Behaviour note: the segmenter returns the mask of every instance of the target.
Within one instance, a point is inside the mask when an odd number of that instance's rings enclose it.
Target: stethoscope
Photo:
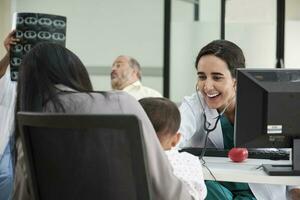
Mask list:
[[[232,100],[236,97],[234,96],[232,97],[222,111],[213,119],[216,119],[214,124],[212,128],[210,128],[210,125],[212,125],[208,122],[207,121],[206,111],[203,104],[199,94],[198,84],[196,84],[196,91],[197,97],[202,108],[203,112],[204,120],[203,127],[206,132],[205,140],[203,150],[202,148],[201,155],[197,158],[202,161],[202,165],[207,168],[213,177],[215,176],[210,172],[209,168],[205,165],[206,163],[203,157],[205,154],[207,146],[208,137],[209,133],[210,133],[215,130],[219,121],[224,113],[230,105],[235,101]],[[222,188],[221,189],[224,194],[225,194]]]
[[[233,100],[236,97],[232,97],[230,100],[221,112],[213,119],[215,119],[215,123],[214,124],[210,129],[211,123],[207,121],[206,111],[203,103],[200,97],[199,93],[198,84],[196,84],[196,91],[197,97],[201,106],[203,111],[204,120],[203,125],[203,127],[206,132],[205,140],[204,144],[204,148],[203,148],[200,156],[199,157],[199,158],[201,161],[205,153],[208,139],[209,132],[210,133],[215,130],[219,121],[224,113],[231,104],[232,104]]]
[[[231,104],[233,101],[234,97],[233,96],[221,112],[214,118],[215,120],[214,126],[211,128],[209,128],[211,124],[207,121],[206,111],[203,104],[199,94],[198,84],[196,84],[196,91],[197,97],[202,108],[203,112],[204,120],[203,127],[204,129],[207,133],[211,132],[215,130],[220,119],[224,113]]]

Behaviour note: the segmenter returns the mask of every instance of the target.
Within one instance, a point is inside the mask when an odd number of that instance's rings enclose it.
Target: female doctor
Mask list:
[[[242,50],[235,44],[229,41],[223,40],[215,40],[203,47],[200,51],[196,59],[195,66],[197,70],[198,80],[196,87],[196,93],[184,98],[180,107],[181,117],[182,119],[179,131],[182,135],[178,148],[189,147],[210,147],[230,149],[233,147],[233,138],[235,110],[236,83],[235,74],[235,68],[245,68],[245,59]],[[278,185],[270,185],[224,182],[206,181],[208,193],[206,199],[249,199],[278,200],[286,199],[286,186]],[[291,193],[296,196],[300,189],[293,188]]]

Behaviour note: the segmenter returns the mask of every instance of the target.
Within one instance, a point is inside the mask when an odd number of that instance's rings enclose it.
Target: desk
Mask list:
[[[248,159],[241,163],[236,163],[232,162],[229,158],[225,157],[205,157],[203,158],[205,161],[207,166],[218,181],[242,182],[249,183],[260,183],[269,184],[292,185],[300,185],[300,176],[270,176],[266,174],[262,168],[255,169],[262,164],[291,164],[291,161],[285,160],[275,161],[271,160],[259,159]],[[205,166],[203,166],[204,180],[215,180],[211,175],[208,170]]]

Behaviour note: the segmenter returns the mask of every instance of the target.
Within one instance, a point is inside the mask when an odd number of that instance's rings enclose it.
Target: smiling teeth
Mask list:
[[[220,93],[215,93],[217,94],[207,94],[207,96],[211,98],[216,96]]]

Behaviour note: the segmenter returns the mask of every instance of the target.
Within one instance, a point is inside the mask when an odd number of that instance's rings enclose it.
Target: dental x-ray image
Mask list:
[[[10,61],[11,81],[17,81],[18,74],[19,68],[21,64],[23,56],[36,44],[40,42],[50,42],[57,43],[65,47],[66,39],[66,17],[62,16],[46,14],[36,13],[15,13],[13,19],[13,29],[16,29],[15,37],[21,40],[15,45],[13,45],[10,51]]]

